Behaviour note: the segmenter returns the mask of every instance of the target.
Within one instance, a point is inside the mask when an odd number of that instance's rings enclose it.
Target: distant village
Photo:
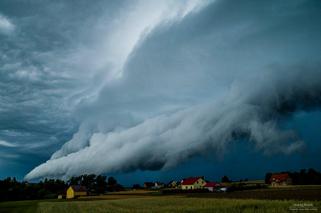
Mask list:
[[[230,181],[227,176],[223,176],[221,182],[215,182],[206,180],[204,176],[192,177],[184,178],[179,181],[173,180],[167,183],[159,182],[158,181],[152,182],[144,182],[143,187],[138,184],[134,184],[131,189],[134,190],[139,190],[143,189],[148,190],[160,190],[166,193],[182,193],[186,192],[190,193],[197,192],[227,192],[240,189],[252,189],[256,188],[277,187],[285,187],[293,184],[293,180],[292,177],[297,178],[298,174],[286,172],[282,172],[280,173],[267,173],[265,179],[266,180],[258,180],[250,181],[246,179],[238,181]],[[66,198],[70,199],[82,196],[88,196],[88,191],[85,186],[77,185],[70,185],[66,192]],[[320,173],[310,169],[307,174],[305,178],[308,178],[310,176],[316,180],[315,177],[319,174],[321,179]],[[59,195],[59,199],[65,198],[63,195]],[[301,182],[304,178],[304,176],[300,175]],[[305,174],[305,171],[301,171],[301,174]],[[305,184],[308,184],[307,180]],[[321,185],[321,180],[320,178],[320,182]]]
[[[146,182],[143,185],[135,184],[131,187],[123,187],[115,178],[92,174],[88,175],[83,175],[71,178],[66,182],[62,180],[45,179],[37,183],[20,182],[13,178],[7,178],[0,181],[0,200],[14,200],[37,199],[57,198],[60,199],[72,199],[87,196],[96,196],[112,192],[125,191],[134,191],[145,190],[161,192],[165,194],[186,193],[228,193],[233,191],[237,191],[264,188],[287,187],[293,185],[321,185],[321,173],[312,169],[306,170],[304,169],[298,172],[289,172],[267,173],[264,180],[246,180],[232,181],[226,176],[222,177],[220,182],[210,181],[203,176],[191,177],[187,177],[180,180],[173,180],[166,183],[158,181]]]

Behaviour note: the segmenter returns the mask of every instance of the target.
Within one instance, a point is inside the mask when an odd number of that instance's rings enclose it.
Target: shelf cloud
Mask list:
[[[164,170],[175,167],[193,157],[203,155],[221,159],[233,144],[246,141],[258,152],[264,155],[288,155],[304,152],[307,147],[305,138],[289,124],[294,116],[302,112],[312,112],[320,109],[321,97],[321,51],[320,1],[265,1],[196,0],[182,1],[170,0],[160,1],[119,1],[96,1],[94,5],[84,1],[45,2],[0,3],[0,151],[13,158],[2,158],[2,163],[13,162],[21,163],[25,159],[30,159],[30,164],[21,166],[23,171],[32,170],[25,176],[26,180],[47,177],[68,177],[85,173],[101,174],[142,170]]]
[[[304,148],[304,143],[293,131],[279,128],[278,123],[282,116],[287,116],[296,110],[307,110],[320,105],[321,86],[318,82],[321,77],[321,69],[292,67],[287,70],[274,71],[270,79],[253,79],[245,85],[239,85],[231,89],[225,97],[214,102],[192,107],[166,115],[156,116],[128,129],[105,133],[94,133],[89,138],[89,144],[85,147],[78,151],[51,159],[31,171],[26,177],[27,179],[38,178],[44,176],[54,177],[59,176],[67,177],[84,173],[94,173],[129,171],[138,169],[145,170],[155,170],[173,167],[192,156],[212,150],[212,155],[219,155],[224,151],[231,141],[244,138],[254,143],[257,148],[268,154],[282,153],[289,154]],[[304,68],[305,77],[300,76]],[[283,76],[278,76],[279,72],[283,72]]]
[[[111,56],[113,66],[109,67],[114,76],[116,70],[121,70],[121,75],[116,78],[106,80],[95,94],[95,98],[85,99],[82,104],[78,105],[74,113],[81,122],[79,129],[69,141],[53,154],[49,160],[33,169],[25,178],[30,179],[45,177],[68,177],[85,173],[96,173],[125,172],[139,170],[157,170],[171,168],[194,156],[209,153],[215,157],[223,156],[229,144],[246,139],[264,154],[288,154],[304,150],[305,144],[296,132],[281,124],[296,112],[313,110],[319,107],[321,102],[321,88],[319,83],[321,78],[320,61],[318,51],[320,30],[315,22],[310,22],[311,18],[316,15],[308,3],[302,8],[299,3],[288,3],[285,16],[276,16],[280,11],[284,11],[283,5],[276,4],[271,9],[269,4],[251,4],[246,1],[237,7],[230,2],[216,1],[202,6],[198,1],[184,5],[168,2],[163,5],[156,5],[143,2],[137,7],[131,7],[124,18],[118,19],[120,24],[107,42],[108,49],[113,50],[119,48],[115,53],[103,51],[105,57]],[[307,29],[303,32],[299,30],[303,27]],[[300,42],[306,44],[301,47]],[[253,10],[257,12],[248,13]]]

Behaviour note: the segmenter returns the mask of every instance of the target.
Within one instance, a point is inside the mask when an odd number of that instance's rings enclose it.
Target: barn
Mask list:
[[[82,196],[86,196],[87,194],[87,190],[85,186],[75,185],[71,185],[67,190],[66,194],[66,198],[69,199],[76,198]]]

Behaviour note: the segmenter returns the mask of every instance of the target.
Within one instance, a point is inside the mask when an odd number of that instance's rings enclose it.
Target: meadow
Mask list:
[[[289,208],[290,208],[299,202],[293,201],[277,201],[255,200],[225,199],[201,198],[192,198],[172,196],[166,196],[162,197],[155,197],[133,198],[110,200],[79,201],[69,202],[40,202],[38,205],[38,212],[46,213],[57,212],[64,212],[68,213],[77,212],[232,212],[289,212]],[[320,208],[320,202],[313,202],[313,206],[316,208]]]
[[[0,203],[0,212],[28,212],[51,213],[64,212],[68,213],[79,212],[224,212],[250,212],[273,212],[277,213],[282,212],[289,212],[290,209],[299,206],[308,205],[308,207],[315,212],[320,209],[321,205],[320,201],[301,202],[292,200],[288,201],[272,200],[234,199],[197,198],[193,198],[180,196],[145,196],[147,197],[133,198],[125,197],[121,199],[97,200],[84,200],[62,201],[49,200],[45,201],[21,201]]]
[[[321,211],[321,203],[319,194],[314,194],[321,188],[310,188],[315,190],[313,195],[318,196],[309,200],[295,199],[297,194],[301,192],[299,188],[285,188],[283,189],[259,190],[254,190],[247,194],[249,192],[225,193],[187,194],[171,195],[163,195],[159,193],[142,191],[113,193],[101,196],[92,196],[71,200],[59,200],[55,199],[51,200],[20,201],[0,202],[0,212],[22,212],[55,213],[64,212],[68,213],[79,212],[169,212],[232,212],[272,212],[276,213],[283,212],[291,212],[290,210],[300,209],[305,211],[309,210],[316,212]],[[263,198],[260,194],[277,193],[294,195],[294,199],[288,200],[277,200]],[[239,193],[243,194],[243,197],[237,198],[240,194]],[[256,195],[259,199],[253,199]],[[308,190],[305,186],[304,190]],[[252,196],[248,197],[249,193]],[[304,196],[307,194],[301,194]]]

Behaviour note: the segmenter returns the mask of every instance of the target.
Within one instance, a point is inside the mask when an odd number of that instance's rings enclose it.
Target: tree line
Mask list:
[[[11,200],[19,200],[40,199],[44,199],[57,198],[58,195],[65,195],[67,188],[72,185],[81,185],[86,187],[89,195],[103,194],[107,191],[118,191],[124,189],[117,181],[114,177],[108,177],[101,175],[88,174],[90,175],[83,175],[75,177],[71,177],[69,180],[65,181],[58,179],[47,179],[47,178],[36,183],[32,183],[25,181],[19,181],[14,178],[9,177],[2,180],[0,180],[0,201]]]

